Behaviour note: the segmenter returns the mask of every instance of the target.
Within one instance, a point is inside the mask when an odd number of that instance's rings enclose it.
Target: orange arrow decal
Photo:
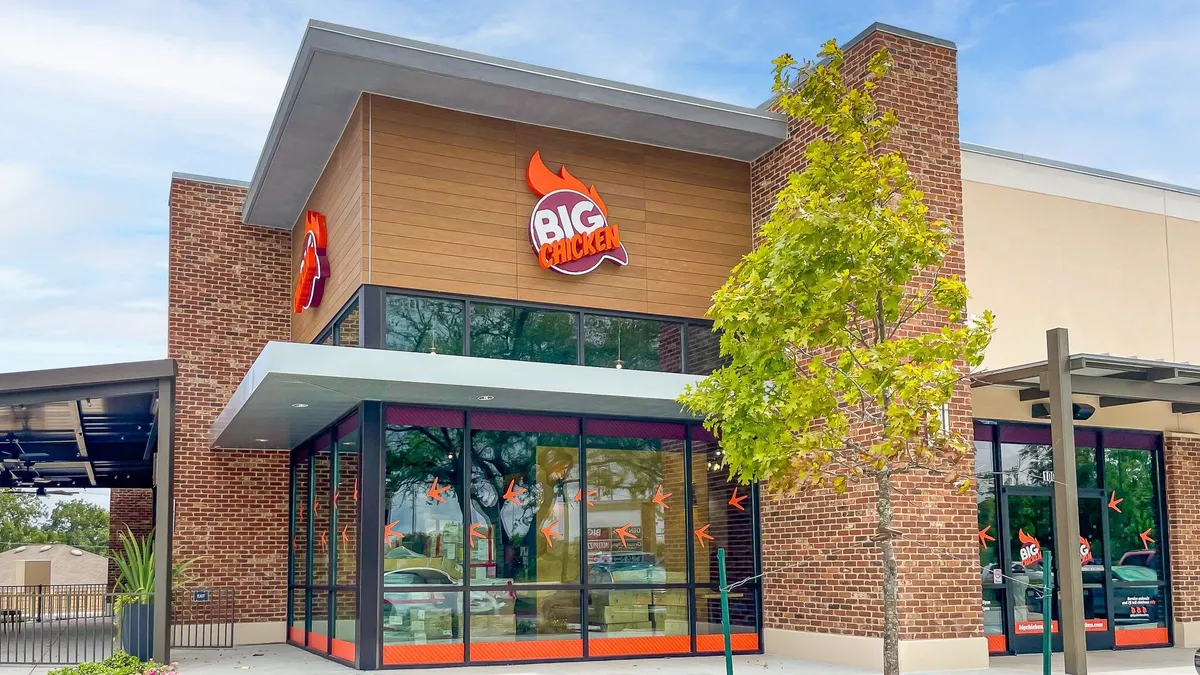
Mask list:
[[[504,499],[520,506],[521,502],[516,497],[526,492],[526,489],[522,488],[514,489],[515,480],[511,480],[504,495]]]
[[[398,522],[399,521],[393,521],[386,525],[383,537],[385,547],[389,547],[391,544],[391,539],[396,538],[402,539],[404,534],[394,529]]]
[[[328,549],[327,535],[326,532],[322,531],[320,537],[321,544],[322,548],[322,551],[327,551]]]
[[[318,509],[319,503],[314,500],[312,503],[312,511],[314,516],[314,520],[318,513]]]
[[[588,490],[587,493],[588,500],[586,505],[593,506],[596,504],[589,498],[598,495],[598,490]],[[574,500],[579,503],[584,497],[584,492],[582,488],[576,493]]]
[[[1150,537],[1149,535],[1152,530],[1152,528],[1138,534],[1142,540],[1145,549],[1149,549],[1149,543],[1155,543],[1155,540]]]
[[[632,538],[635,536],[627,530],[633,526],[631,522],[613,531],[619,536],[621,545],[624,546],[628,538]]]
[[[1111,495],[1108,505],[1108,507],[1114,510],[1119,513],[1123,511],[1117,506],[1124,500],[1117,498],[1115,490]]]
[[[335,490],[333,494],[333,496],[332,503],[334,508],[338,508],[338,504],[339,492]]]
[[[548,548],[552,548],[553,544],[552,539],[564,540],[564,536],[555,530],[559,522],[555,521],[540,530],[546,540]]]
[[[694,531],[702,549],[706,548],[705,544],[705,540],[714,540],[714,537],[708,533],[709,526],[711,525],[707,524],[700,528],[695,530]]]
[[[347,524],[342,528],[341,535],[341,539],[344,544],[348,544],[349,542],[347,532],[349,525]]]
[[[989,541],[995,541],[994,537],[988,534],[991,527],[990,524],[983,529],[978,531],[977,535],[981,543],[982,548],[986,549]]]
[[[738,487],[735,485],[732,497],[728,503],[728,504],[741,511],[745,511],[745,509],[740,503],[748,499],[748,495],[738,496]]]
[[[358,480],[356,477],[354,484],[353,500],[357,503],[359,497]]]
[[[476,530],[478,528],[486,524],[483,522],[476,522],[471,525],[469,533],[471,539],[477,538],[482,539],[489,539],[489,534]]]
[[[433,484],[426,494],[430,497],[439,502],[445,504],[446,500],[441,494],[451,489],[452,486],[444,486],[440,488],[438,486],[438,477],[435,477]]]
[[[652,500],[653,503],[657,504],[665,509],[669,508],[665,501],[667,497],[668,499],[673,493],[663,493],[661,485],[657,487],[655,496]]]

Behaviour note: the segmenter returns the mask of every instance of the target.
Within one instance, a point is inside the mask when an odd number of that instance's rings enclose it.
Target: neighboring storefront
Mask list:
[[[716,549],[727,550],[730,580],[746,579],[730,599],[734,648],[876,668],[880,660],[880,597],[872,499],[861,492],[774,497],[729,481],[717,444],[674,398],[720,364],[717,343],[705,314],[711,296],[746,252],[789,172],[799,169],[810,131],[767,109],[740,108],[315,22],[309,26],[251,183],[179,174],[172,179],[168,350],[177,361],[174,554],[191,559],[203,582],[238,589],[237,642],[287,642],[359,668],[715,653],[721,651]],[[1069,324],[1080,349],[1178,361],[1200,358],[1189,309],[1200,281],[1179,252],[1200,247],[1200,196],[1181,189],[959,144],[954,44],[876,23],[846,45],[851,73],[883,45],[898,63],[877,93],[901,119],[897,142],[925,189],[931,215],[949,222],[957,235],[947,265],[966,276],[978,306],[997,310],[999,333],[987,366],[997,368],[1044,359],[1044,330]],[[1048,428],[1034,417],[1037,395],[1007,387],[963,388],[947,411],[947,424],[976,438],[977,502],[934,477],[907,477],[898,505],[902,669],[984,668],[988,654],[1030,651],[1040,624],[1041,551],[1054,547]],[[1192,643],[1200,613],[1200,545],[1181,538],[1200,502],[1189,487],[1200,481],[1200,424],[1170,405],[1096,400],[1097,414],[1078,432],[1081,542],[1090,648]],[[1080,278],[1107,296],[1044,292],[1047,278],[1062,288]]]

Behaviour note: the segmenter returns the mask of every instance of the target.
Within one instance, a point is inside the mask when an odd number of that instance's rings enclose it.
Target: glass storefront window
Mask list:
[[[360,347],[360,314],[357,302],[355,302],[347,312],[339,319],[336,330],[337,337],[336,344],[340,346],[353,347]]]
[[[309,585],[308,552],[308,539],[310,527],[311,508],[309,496],[310,492],[310,459],[306,457],[293,467],[293,487],[294,493],[292,506],[293,516],[293,534],[292,547],[293,569],[293,584],[300,586]]]
[[[462,660],[463,622],[462,591],[425,590],[415,589],[400,591],[385,589],[382,603],[383,655],[385,664],[437,662],[410,650],[398,649],[394,647],[458,644],[458,658],[449,661]]]
[[[758,618],[757,595],[756,587],[751,585],[736,588],[730,591],[728,600],[732,649],[736,651],[751,651],[759,649],[757,632]],[[696,588],[696,616],[697,650],[701,652],[723,652],[724,646],[719,587]]]
[[[588,506],[587,561],[589,582],[597,584],[630,584],[683,583],[688,581],[687,548],[688,533],[685,512],[684,425],[676,424],[607,420],[586,420],[587,487],[592,501]]]
[[[1005,426],[1000,428],[1001,479],[1004,485],[1027,486],[1048,486],[1053,484],[1053,451],[1048,427],[1033,427]],[[1094,430],[1077,429],[1075,441],[1076,447],[1076,467],[1077,483],[1080,488],[1097,488],[1096,442]]]
[[[589,648],[591,656],[620,656],[683,653],[691,651],[688,591],[684,589],[632,589],[594,590],[588,592],[588,612]]]
[[[580,567],[581,518],[578,419],[479,412],[471,417],[471,516],[469,558],[472,585],[506,585],[516,583],[578,583]]]
[[[545,591],[508,590],[473,592],[471,607],[471,661],[506,661],[558,658],[581,658],[583,653],[582,626],[579,608],[580,590]]]
[[[357,644],[357,614],[356,593],[352,591],[337,591],[334,595],[334,610],[335,620],[332,627],[330,653],[334,657],[350,663],[355,663]]]
[[[306,644],[307,622],[306,591],[302,588],[292,588],[289,594],[289,601],[291,605],[291,619],[287,639],[291,642],[302,645]]]
[[[462,484],[461,465],[464,419],[462,411],[388,407],[385,414],[386,424],[385,442],[386,472],[384,479],[385,515],[383,580],[384,586],[405,586],[413,583],[451,585],[462,584],[464,543],[463,508],[459,488]],[[413,581],[413,570],[420,570],[421,581]]]
[[[682,346],[681,325],[662,321],[598,315],[584,315],[584,365],[590,366],[678,373],[682,371]]]
[[[335,432],[335,489],[332,500],[334,517],[330,545],[334,552],[335,584],[341,586],[353,586],[357,581],[358,519],[360,446],[357,412],[349,418],[337,425]]]
[[[755,552],[753,538],[746,535],[754,531],[756,516],[752,488],[730,480],[728,467],[724,465],[721,450],[715,439],[701,427],[692,427],[691,479],[693,488],[692,515],[694,570],[696,584],[719,584],[718,549],[725,548],[727,581],[735,581],[755,576]]]
[[[1105,454],[1105,478],[1106,494],[1116,496],[1111,499],[1116,505],[1109,513],[1109,534],[1112,547],[1113,575],[1117,581],[1160,581],[1163,577],[1162,557],[1158,553],[1157,540],[1161,538],[1155,492],[1156,478],[1152,452],[1144,449],[1107,448]]]
[[[494,304],[472,303],[470,309],[470,355],[477,357],[564,364],[578,364],[578,315],[573,312],[564,312]]]
[[[308,594],[311,611],[310,631],[308,635],[308,646],[323,652],[328,652],[329,644],[329,613],[330,605],[329,600],[330,593],[326,587],[318,589],[310,589]]]
[[[686,328],[686,346],[685,365],[687,374],[708,375],[728,363],[728,359],[720,356],[720,340],[719,333],[713,331],[712,326],[697,324],[688,324]]]
[[[330,507],[332,496],[331,434],[323,433],[315,440],[313,464],[313,496],[310,510],[313,524],[312,537],[312,586],[326,586],[330,583],[329,566],[330,549],[329,542],[331,518]],[[314,617],[323,616],[314,605],[313,611]]]
[[[390,350],[417,352],[432,352],[455,355],[463,355],[464,317],[464,302],[460,300],[447,300],[434,298],[388,294],[385,303],[385,347]]]
[[[1003,583],[1003,577],[997,579],[996,575],[998,571],[1002,573],[999,547],[996,542],[999,535],[998,503],[996,496],[996,482],[993,446],[994,427],[983,425],[976,425],[974,434],[975,466],[975,478],[977,490],[978,537],[980,541],[979,554],[981,574],[981,582],[985,585]]]

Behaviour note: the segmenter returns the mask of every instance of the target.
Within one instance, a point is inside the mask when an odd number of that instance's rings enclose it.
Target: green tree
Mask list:
[[[775,495],[828,486],[840,493],[859,480],[874,483],[877,519],[875,535],[883,559],[884,673],[898,674],[898,573],[893,541],[893,480],[899,473],[936,472],[962,491],[969,489],[968,440],[942,421],[942,412],[972,367],[980,364],[993,330],[990,311],[968,321],[965,282],[943,269],[954,235],[946,223],[931,219],[916,180],[902,155],[888,144],[898,120],[893,110],[879,110],[871,94],[892,66],[885,48],[870,58],[862,87],[852,89],[843,79],[844,54],[832,40],[820,50],[821,62],[800,65],[787,54],[775,60],[775,91],[781,111],[824,132],[806,147],[804,171],[790,175],[770,218],[761,226],[759,244],[735,267],[725,285],[714,294],[710,315],[721,334],[720,348],[729,362],[680,398],[718,436],[732,475],[744,482],[765,481]]]
[[[0,523],[0,550],[5,550],[22,544],[45,543],[47,539],[42,527],[46,517],[45,507],[37,496],[26,492],[0,490]]]
[[[109,514],[106,508],[79,499],[58,502],[52,509],[45,530],[48,542],[68,544],[95,553],[104,553],[108,547],[109,537]]]

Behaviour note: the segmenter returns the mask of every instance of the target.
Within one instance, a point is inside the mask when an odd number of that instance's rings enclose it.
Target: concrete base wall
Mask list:
[[[805,632],[766,628],[764,636],[765,653],[772,655],[823,662],[863,669],[880,670],[883,666],[883,643],[881,638],[825,633]],[[941,670],[984,669],[990,667],[986,638],[963,638],[912,640],[901,640],[899,652],[901,672]]]
[[[1200,621],[1176,621],[1174,624],[1174,643],[1176,647],[1200,648]]]
[[[277,643],[285,642],[287,625],[286,621],[276,622],[258,622],[234,623],[234,645],[247,645]]]

